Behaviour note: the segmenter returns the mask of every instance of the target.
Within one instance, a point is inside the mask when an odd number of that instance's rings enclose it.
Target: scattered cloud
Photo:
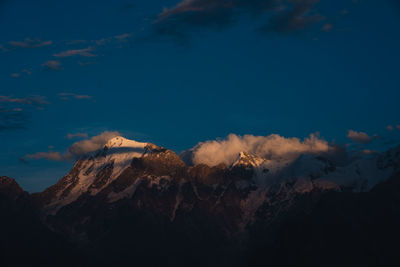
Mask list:
[[[79,99],[77,100],[88,99],[92,99],[93,97],[89,95],[83,95],[72,93],[60,93],[57,95],[61,98],[60,99],[64,100]]]
[[[77,142],[71,145],[65,153],[56,152],[52,151],[46,152],[39,152],[34,154],[30,154],[26,155],[22,158],[23,160],[32,159],[34,160],[41,159],[56,161],[64,161],[75,160],[89,153],[97,151],[103,148],[107,141],[113,138],[113,137],[120,136],[120,133],[116,131],[110,132],[111,131],[106,131],[98,135],[93,137],[89,139]]]
[[[353,130],[349,130],[348,133],[347,137],[354,142],[360,143],[364,144],[369,143],[373,140],[372,139],[369,135],[364,132],[357,132]]]
[[[37,38],[35,39],[26,38],[24,41],[11,41],[8,43],[11,47],[16,48],[35,48],[52,45],[53,43],[51,40],[47,41],[43,41]]]
[[[187,37],[187,34],[201,28],[222,29],[230,26],[236,22],[238,16],[246,14],[257,19],[264,18],[268,20],[261,28],[261,32],[270,32],[289,33],[303,30],[312,25],[325,19],[313,10],[314,7],[320,0],[257,0],[253,1],[245,0],[183,0],[174,7],[169,9],[165,8],[157,17],[153,24],[155,34],[160,35],[171,36],[181,38]]]
[[[15,98],[11,96],[4,96],[0,95],[0,103],[9,103],[22,104],[29,105],[37,107],[40,107],[49,103],[46,98],[47,97],[35,95],[22,98]]]
[[[102,38],[100,39],[92,41],[98,46],[102,46],[111,40],[111,38]]]
[[[92,42],[96,45],[99,46],[103,46],[106,44],[125,41],[131,37],[132,37],[133,34],[131,33],[122,33],[124,34],[116,35],[111,37],[107,37],[90,41]]]
[[[26,113],[20,108],[7,108],[0,106],[0,131],[9,130],[20,129],[25,128],[25,127],[28,122],[28,118]]]
[[[322,30],[326,32],[329,32],[333,29],[333,25],[329,23],[323,25]]]
[[[62,69],[61,65],[62,66],[61,62],[56,60],[50,60],[48,61],[47,61],[40,66],[44,67],[47,70],[60,70]]]
[[[128,33],[126,33],[124,34],[119,35],[113,37],[116,39],[119,40],[124,40],[132,36],[132,34]]]
[[[88,138],[88,134],[86,133],[77,133],[73,134],[67,134],[66,138],[68,139],[81,138]]]
[[[87,41],[85,40],[71,40],[73,41],[69,41],[65,44],[70,45],[82,44],[87,43]]]
[[[28,69],[24,69],[23,71],[22,69],[22,73],[26,74],[27,75],[31,75],[32,73],[32,71]]]
[[[287,138],[274,134],[267,136],[259,136],[249,135],[239,136],[235,134],[230,134],[226,139],[201,142],[190,150],[183,153],[182,156],[188,163],[197,164],[205,164],[211,166],[215,166],[222,163],[230,166],[237,158],[240,152],[247,152],[265,158],[272,160],[285,159],[293,159],[298,157],[302,154],[319,154],[328,153],[334,150],[334,146],[329,145],[327,141],[321,139],[316,135],[311,135],[303,140],[296,138]]]
[[[55,57],[60,57],[60,58],[76,56],[91,57],[95,57],[96,55],[92,53],[94,49],[92,48],[94,47],[87,47],[89,48],[81,49],[76,49],[68,50],[52,55]]]
[[[80,61],[79,60],[78,65],[82,67],[85,66],[94,64],[96,63],[92,61],[84,62]]]
[[[320,1],[318,0],[286,0],[286,6],[281,6],[272,16],[269,23],[268,23],[261,29],[265,32],[269,32],[271,31],[281,33],[292,33],[301,31],[315,24],[324,20],[324,17],[318,13],[312,12],[313,7]]]
[[[27,76],[31,75],[32,73],[33,72],[29,69],[24,69],[19,73],[14,73],[10,74],[11,77],[18,78],[24,75]]]
[[[7,130],[21,129],[26,127],[29,122],[30,113],[32,110],[32,108],[37,109],[42,109],[44,105],[49,104],[45,97],[41,96],[31,96],[23,98],[17,98],[10,96],[0,96],[0,131]]]

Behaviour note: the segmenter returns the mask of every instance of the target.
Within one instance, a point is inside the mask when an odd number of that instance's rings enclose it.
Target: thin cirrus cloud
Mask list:
[[[70,93],[59,93],[58,96],[60,99],[65,100],[78,99],[76,100],[93,99],[93,97],[89,95],[80,94]]]
[[[234,24],[237,20],[238,16],[247,14],[256,19],[265,18],[268,20],[260,27],[260,32],[266,32],[289,33],[301,31],[325,19],[315,11],[314,7],[318,4],[319,0],[259,0],[255,1],[241,0],[184,0],[173,7],[169,9],[165,9],[157,17],[153,24],[154,32],[159,35],[171,36],[181,38],[186,38],[189,33],[201,28],[206,29],[224,29]]]
[[[358,132],[353,130],[349,130],[347,136],[348,138],[354,142],[358,143],[365,144],[372,142],[372,137],[371,137],[367,134],[364,132]]]
[[[106,131],[102,133],[89,139],[88,139],[73,143],[67,150],[67,151],[63,153],[51,151],[47,152],[40,152],[32,154],[28,154],[21,158],[21,161],[25,162],[28,160],[35,160],[42,159],[54,161],[66,161],[75,160],[92,152],[98,151],[104,147],[108,140],[112,139],[113,137],[120,136],[120,133],[116,131]]]
[[[35,48],[52,45],[54,43],[50,40],[46,41],[43,41],[39,39],[33,39],[27,38],[23,41],[12,41],[8,42],[9,46],[13,48]]]
[[[35,95],[22,98],[18,98],[10,96],[6,96],[0,95],[0,103],[6,103],[23,104],[38,107],[48,104],[50,104],[49,103],[46,98],[47,97]]]
[[[22,71],[18,73],[13,73],[9,75],[12,77],[17,78],[23,76],[28,76],[32,74],[32,70],[28,69],[23,69]]]
[[[62,69],[62,65],[60,61],[54,60],[49,60],[42,64],[42,68],[43,67],[47,70],[60,70]]]
[[[87,47],[89,48],[79,49],[74,49],[63,51],[59,53],[52,55],[55,57],[63,58],[75,56],[90,57],[95,57],[96,55],[92,53],[94,49],[91,47]]]

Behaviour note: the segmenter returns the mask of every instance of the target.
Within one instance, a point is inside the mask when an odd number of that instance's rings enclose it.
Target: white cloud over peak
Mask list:
[[[329,145],[327,141],[320,138],[316,135],[312,134],[309,137],[302,140],[298,138],[286,138],[276,134],[274,134],[267,136],[261,136],[247,135],[241,136],[234,134],[230,134],[226,139],[201,142],[189,151],[184,153],[190,153],[191,160],[193,164],[205,164],[211,166],[215,166],[222,163],[228,165],[232,164],[237,158],[240,152],[244,151],[268,159],[276,159],[281,158],[288,159],[295,158],[303,154],[316,154],[327,153],[334,149],[334,147]]]

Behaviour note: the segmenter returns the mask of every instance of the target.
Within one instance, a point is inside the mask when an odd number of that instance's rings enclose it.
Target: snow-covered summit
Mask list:
[[[109,140],[105,145],[105,147],[110,148],[120,148],[125,147],[143,149],[144,151],[144,148],[149,144],[147,143],[138,142],[136,141],[127,139],[121,136],[117,136]]]
[[[56,186],[48,189],[52,199],[50,205],[49,209],[56,211],[61,207],[71,203],[76,200],[82,195],[86,193],[91,195],[95,195],[105,188],[117,178],[130,166],[133,159],[146,156],[146,152],[156,146],[151,144],[127,139],[121,136],[117,136],[107,141],[103,148],[99,151],[87,156],[76,162],[72,170]]]

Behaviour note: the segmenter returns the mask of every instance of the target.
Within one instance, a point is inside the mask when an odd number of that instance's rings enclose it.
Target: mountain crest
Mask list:
[[[9,198],[15,199],[19,197],[24,191],[22,189],[14,179],[5,176],[1,176],[3,177],[0,177],[0,194],[7,196]]]
[[[261,166],[265,161],[265,159],[258,157],[247,152],[242,151],[239,154],[236,161],[233,163],[231,167],[238,167],[251,168]]]

